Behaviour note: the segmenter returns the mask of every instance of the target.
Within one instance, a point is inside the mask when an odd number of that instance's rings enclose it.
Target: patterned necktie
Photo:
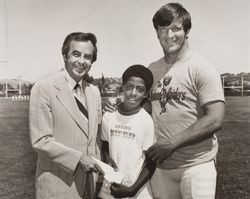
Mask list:
[[[94,198],[95,191],[94,190],[94,183],[93,174],[91,173],[87,174],[86,175],[86,181],[85,188],[84,192],[83,199],[89,199]],[[74,98],[75,98],[77,104],[80,111],[84,114],[87,119],[88,119],[88,113],[85,107],[76,96],[80,97],[80,85],[77,83],[74,88],[75,92],[76,90],[76,95]]]
[[[77,105],[79,109],[88,120],[88,113],[85,107],[80,101],[77,97],[74,97],[76,101]],[[76,94],[79,98],[80,94],[80,85],[77,83],[74,88],[75,92],[76,90]]]

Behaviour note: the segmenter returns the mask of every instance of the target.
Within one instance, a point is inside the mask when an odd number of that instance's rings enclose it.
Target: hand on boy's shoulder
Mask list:
[[[108,112],[112,112],[116,111],[119,105],[121,104],[122,100],[121,98],[117,97],[111,97],[107,99],[103,106],[103,113]]]

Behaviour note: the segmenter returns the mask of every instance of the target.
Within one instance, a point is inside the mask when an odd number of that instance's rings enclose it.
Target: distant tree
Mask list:
[[[120,86],[118,92],[123,92],[123,88],[124,87]]]
[[[22,87],[22,94],[25,95],[30,95],[31,88],[33,87],[33,84],[23,84]]]
[[[88,83],[92,83],[94,80],[93,76],[90,76],[88,73],[85,77],[85,79]]]
[[[102,74],[101,81],[102,85],[105,85],[105,78],[103,72]]]
[[[106,78],[105,78],[103,73],[102,72],[102,77],[97,79],[95,84],[98,86],[100,92],[104,92],[106,85]]]

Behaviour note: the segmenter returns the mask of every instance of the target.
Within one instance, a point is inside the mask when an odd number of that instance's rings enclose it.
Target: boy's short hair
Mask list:
[[[152,73],[149,69],[142,65],[136,64],[131,66],[126,69],[122,76],[122,81],[124,85],[128,80],[131,77],[138,77],[142,79],[143,79],[144,83],[145,83],[146,91],[149,91],[153,83],[153,77]]]

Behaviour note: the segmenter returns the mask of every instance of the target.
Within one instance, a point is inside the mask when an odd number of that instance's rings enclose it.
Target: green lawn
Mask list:
[[[35,163],[36,157],[31,147],[28,132],[28,102],[14,102],[10,100],[0,99],[0,144],[1,148],[0,153],[0,198],[3,199],[34,199],[34,183]],[[218,178],[216,199],[245,199],[250,198],[250,168],[249,164],[250,160],[250,97],[226,97],[226,115],[223,130],[217,134],[218,136],[220,145],[217,162]]]

